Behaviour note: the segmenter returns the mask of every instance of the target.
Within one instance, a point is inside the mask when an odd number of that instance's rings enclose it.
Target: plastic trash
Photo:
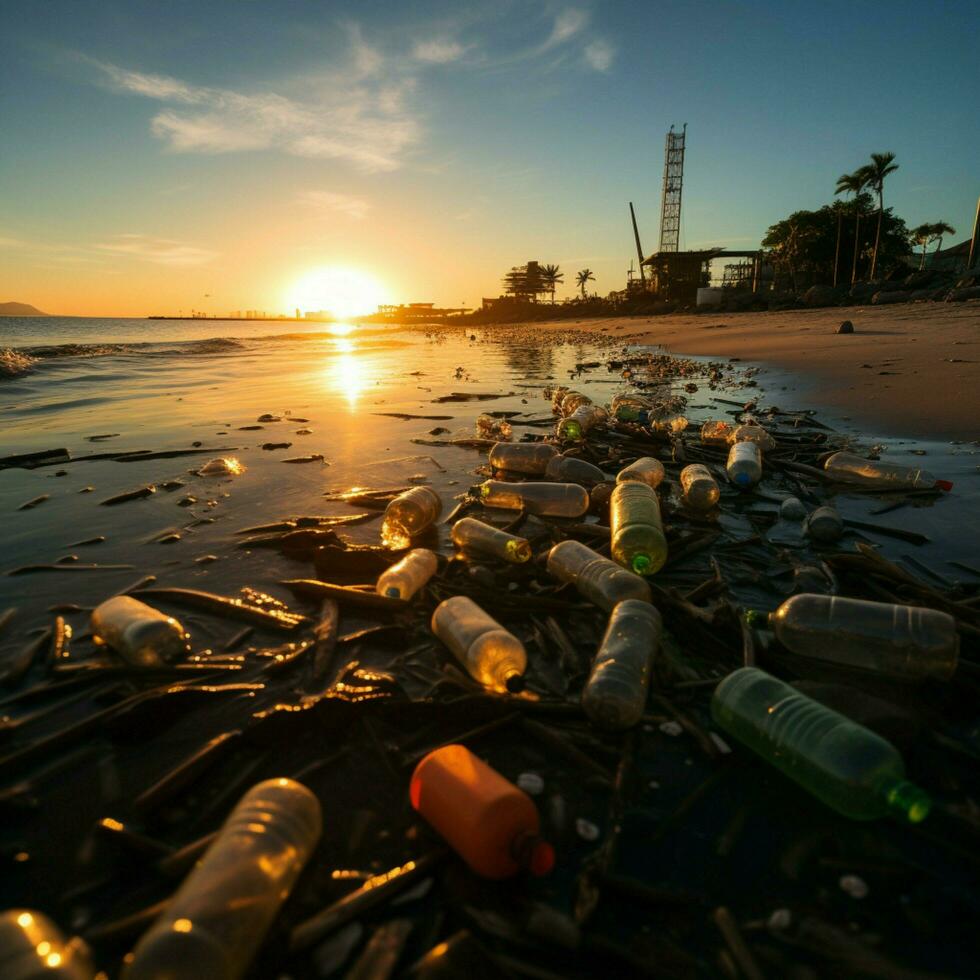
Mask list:
[[[585,514],[589,506],[589,493],[582,487],[573,483],[553,483],[549,482],[517,483],[489,480],[479,486],[480,499],[485,506],[516,510],[526,510],[530,513],[546,516],[575,518]]]
[[[477,419],[475,425],[477,438],[509,440],[514,432],[511,423],[505,419],[499,419],[487,414],[481,414]]]
[[[407,547],[413,537],[422,533],[438,519],[442,508],[441,499],[437,493],[428,487],[416,486],[400,494],[389,502],[385,510],[381,532],[382,540],[390,547]]]
[[[566,455],[556,455],[548,462],[544,475],[547,479],[559,482],[572,482],[590,486],[604,481],[607,477],[600,469],[587,461],[574,456]]]
[[[658,497],[655,491],[646,484],[636,481],[628,481],[616,485],[610,500],[611,552],[614,561],[640,575],[652,575],[663,566],[667,558],[667,544],[663,530]]]
[[[716,506],[720,498],[720,489],[714,477],[708,467],[703,464],[691,464],[683,468],[680,474],[683,502],[690,508],[697,511],[706,511]]]
[[[852,819],[869,820],[892,814],[917,824],[927,816],[932,802],[926,792],[906,779],[903,760],[893,745],[864,727],[796,691],[793,687],[757,668],[743,667],[728,675],[715,690],[711,704],[712,717],[719,726],[837,812]]]
[[[951,482],[937,479],[928,471],[880,461],[866,459],[851,453],[841,451],[834,454],[827,459],[823,468],[836,481],[886,489],[940,489],[946,491],[952,490],[953,486]]]
[[[59,929],[47,916],[35,911],[23,909],[11,909],[0,914],[0,976],[5,980],[92,980],[95,974],[88,946],[79,938],[66,939]]]
[[[570,415],[580,408],[592,404],[592,399],[588,396],[582,393],[576,391],[565,389],[558,403],[558,407],[561,414],[566,417]]]
[[[665,468],[660,461],[652,457],[642,457],[618,472],[616,479],[617,483],[633,480],[643,482],[655,489],[665,479]]]
[[[452,527],[452,541],[465,552],[484,554],[515,564],[527,562],[532,556],[532,549],[527,539],[511,534],[475,519],[467,517],[460,520]]]
[[[431,630],[450,650],[473,678],[492,690],[515,693],[523,689],[527,661],[524,647],[520,640],[503,627],[467,596],[454,596],[442,602],[432,615]]]
[[[729,439],[733,444],[746,441],[753,442],[763,451],[770,451],[776,448],[776,440],[766,429],[756,424],[743,424],[734,429]]]
[[[620,421],[646,421],[653,405],[650,401],[639,396],[626,394],[620,394],[613,397],[610,406],[610,411],[614,418]]]
[[[807,515],[805,506],[797,497],[789,496],[782,501],[780,505],[780,517],[785,520],[790,521],[801,521],[805,519]]]
[[[111,648],[121,658],[134,667],[156,667],[179,660],[190,652],[189,637],[179,621],[134,598],[127,596],[116,596],[103,602],[94,609],[91,616],[91,630],[94,642]]]
[[[627,598],[614,607],[582,695],[582,708],[595,727],[611,731],[625,730],[639,722],[646,704],[653,658],[659,646],[662,632],[662,622],[659,612],[647,602]]]
[[[957,671],[959,640],[955,619],[947,613],[935,609],[808,593],[801,593],[790,598],[766,618],[769,627],[787,649],[799,655],[903,678],[920,679],[931,677],[947,680]]]
[[[700,438],[703,443],[713,445],[727,446],[731,440],[731,436],[734,428],[729,422],[720,420],[705,422],[702,426],[700,432]]]
[[[179,980],[206,977],[210,980],[230,980],[244,976],[267,931],[318,842],[322,829],[321,808],[316,796],[300,783],[282,777],[258,783],[243,796],[224,824],[217,837],[158,918],[136,945],[131,962],[123,969],[122,980]]]
[[[822,506],[815,509],[806,520],[806,529],[809,537],[816,541],[824,543],[832,543],[840,539],[844,530],[843,520],[835,508],[828,506]]]
[[[760,481],[762,473],[762,456],[758,445],[750,441],[732,443],[729,453],[726,468],[729,480],[740,489],[749,489]]]
[[[540,835],[540,820],[537,808],[529,796],[477,757],[463,745],[452,744],[433,751],[417,764],[410,783],[411,805],[449,844],[477,874],[490,879],[508,878],[525,869],[535,875],[546,875],[554,866],[554,850]]]
[[[207,462],[196,471],[197,476],[237,476],[243,474],[247,469],[236,457],[216,457]]]
[[[557,448],[549,443],[538,442],[502,443],[497,442],[489,453],[489,462],[493,468],[522,474],[539,476],[544,475],[551,460],[559,454]]]
[[[581,441],[594,426],[606,421],[606,412],[600,407],[590,403],[582,404],[559,422],[556,431],[557,437],[561,440]]]
[[[636,574],[605,558],[580,542],[570,539],[553,546],[547,556],[547,571],[558,580],[573,585],[584,598],[608,612],[612,612],[618,603],[628,599],[639,600],[649,603],[651,599],[650,591],[646,582]]]
[[[376,585],[376,592],[380,595],[408,600],[427,584],[438,569],[438,559],[435,553],[428,549],[416,548],[411,551],[398,562],[391,566],[379,576]]]

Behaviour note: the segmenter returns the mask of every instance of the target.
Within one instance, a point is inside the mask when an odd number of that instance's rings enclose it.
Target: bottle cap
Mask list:
[[[744,616],[745,621],[750,627],[759,626],[767,626],[771,614],[760,610],[750,609],[745,611]]]
[[[902,816],[911,823],[919,823],[927,817],[931,809],[932,801],[928,794],[922,789],[910,781],[900,780],[886,790],[886,799],[889,806],[896,814]]]
[[[512,856],[517,863],[535,877],[540,877],[548,874],[553,870],[555,862],[555,852],[553,846],[536,834],[527,832],[518,836],[513,842],[511,848]]]
[[[385,591],[385,595],[389,597],[396,598],[400,598],[400,591],[397,587],[393,586],[388,586]]]
[[[525,687],[525,679],[523,675],[516,671],[514,671],[505,678],[505,686],[508,692],[516,694],[522,692]]]
[[[937,488],[944,491],[949,492],[953,489],[953,484],[951,481],[941,480],[937,480],[934,485]]]
[[[634,556],[631,563],[632,565],[633,571],[640,575],[645,575],[651,566],[651,561],[648,555],[643,554],[639,554]]]

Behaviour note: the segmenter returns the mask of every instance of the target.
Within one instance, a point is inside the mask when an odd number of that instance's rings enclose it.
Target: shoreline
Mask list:
[[[848,414],[883,434],[938,440],[980,440],[980,303],[920,304],[885,307],[854,306],[807,310],[601,318],[587,321],[541,321],[533,326],[552,333],[573,328],[635,344],[660,345],[677,356],[694,355],[744,359],[792,373],[798,382],[797,392],[825,408]],[[851,320],[855,332],[846,336],[835,333],[842,321]]]

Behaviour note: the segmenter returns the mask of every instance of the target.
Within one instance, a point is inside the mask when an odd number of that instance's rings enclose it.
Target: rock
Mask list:
[[[827,506],[822,506],[813,511],[807,521],[807,533],[811,539],[824,543],[831,543],[839,540],[843,533],[844,527],[841,517],[834,508]]]
[[[853,334],[854,330],[853,323],[849,320],[844,320],[839,326],[836,332],[838,334]]]
[[[880,290],[873,295],[872,300],[872,305],[884,305],[907,302],[911,294],[903,290]]]
[[[798,498],[791,496],[783,500],[780,506],[780,516],[786,520],[803,520],[806,516],[806,510],[804,505]]]

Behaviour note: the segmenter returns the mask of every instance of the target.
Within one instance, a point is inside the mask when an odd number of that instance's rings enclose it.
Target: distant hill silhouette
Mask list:
[[[31,305],[17,302],[8,302],[4,303],[0,303],[0,316],[48,316],[49,314],[43,312]]]

